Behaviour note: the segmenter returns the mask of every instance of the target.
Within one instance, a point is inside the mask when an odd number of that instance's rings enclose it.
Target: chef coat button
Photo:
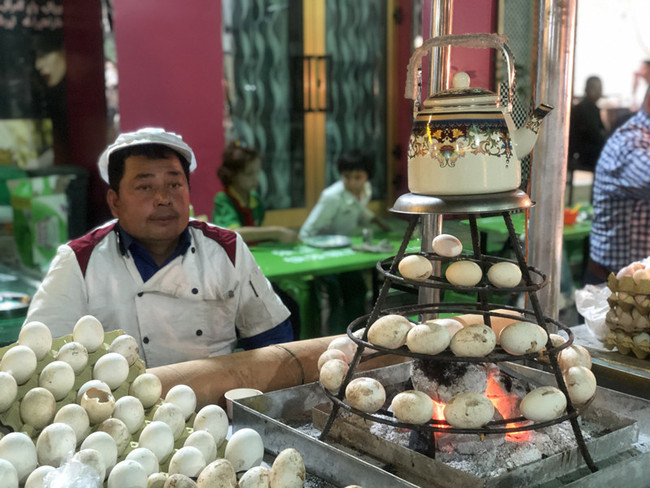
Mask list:
[[[143,296],[143,292],[139,292],[137,295],[138,297],[142,297]]]
[[[198,294],[198,289],[196,288],[194,288],[191,290],[192,294],[196,294],[194,295]]]
[[[150,343],[149,342],[149,338],[148,337],[144,337],[143,339],[143,343],[146,344]]]
[[[233,290],[229,290],[228,293],[229,298],[233,298],[234,296],[234,292]]]
[[[203,333],[201,329],[197,329],[199,330],[196,330],[196,334],[197,336],[201,336]]]
[[[193,253],[197,252],[196,251],[196,250],[193,246],[191,249],[192,254]]]

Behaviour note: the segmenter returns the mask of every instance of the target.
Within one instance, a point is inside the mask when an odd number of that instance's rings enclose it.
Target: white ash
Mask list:
[[[488,375],[493,366],[488,364],[456,363],[446,363],[422,360],[417,360],[412,363],[411,379],[415,389],[426,393],[436,401],[446,403],[459,393],[472,392],[484,393],[487,387]]]

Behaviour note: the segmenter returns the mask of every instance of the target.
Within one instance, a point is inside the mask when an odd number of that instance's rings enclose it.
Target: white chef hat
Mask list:
[[[98,160],[98,165],[101,178],[108,183],[108,167],[110,155],[117,150],[130,146],[149,144],[159,144],[170,147],[180,153],[190,164],[189,171],[191,172],[195,170],[197,166],[196,158],[191,148],[183,141],[181,136],[172,132],[168,132],[161,128],[154,128],[149,127],[142,128],[134,132],[124,133],[120,134],[112,144],[108,146],[100,156]]]

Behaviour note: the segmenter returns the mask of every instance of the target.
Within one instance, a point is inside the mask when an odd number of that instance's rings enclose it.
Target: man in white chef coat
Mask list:
[[[245,350],[294,339],[288,311],[274,292],[239,235],[232,231],[189,218],[190,204],[189,173],[197,167],[193,151],[180,136],[162,129],[146,128],[135,132],[122,134],[101,155],[98,162],[101,177],[110,185],[107,195],[107,202],[115,219],[64,245],[60,246],[47,274],[31,303],[26,321],[40,321],[49,326],[54,337],[70,334],[77,320],[85,315],[94,315],[106,330],[122,329],[138,341],[140,354],[149,367],[230,353],[239,342]]]

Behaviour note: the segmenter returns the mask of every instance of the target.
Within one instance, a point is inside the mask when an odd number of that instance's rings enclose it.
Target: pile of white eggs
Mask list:
[[[367,337],[370,344],[396,350],[405,345],[411,352],[429,355],[435,355],[449,348],[456,357],[486,357],[499,344],[504,351],[514,356],[532,353],[544,354],[548,338],[555,348],[566,340],[557,334],[547,335],[546,330],[534,323],[523,321],[514,321],[497,317],[493,328],[479,323],[464,324],[454,319],[436,319],[416,324],[401,315],[389,314],[377,319],[368,329]],[[572,403],[578,407],[592,399],[596,391],[596,380],[591,370],[591,359],[588,351],[580,345],[571,345],[558,353],[558,361]],[[494,405],[482,392],[464,392],[455,396],[445,405],[443,413],[446,421],[454,427],[467,428],[481,428],[494,418]],[[347,376],[350,364],[356,352],[357,344],[348,337],[334,338],[318,359],[319,379],[324,388],[336,395]],[[524,397],[520,404],[521,415],[529,420],[539,422],[552,420],[562,415],[566,408],[566,398],[560,389],[552,386],[544,386],[533,390]],[[414,390],[397,393],[391,401],[390,409],[399,421],[412,424],[423,424],[431,420],[434,409],[434,402],[426,393]],[[352,407],[367,413],[374,413],[383,407],[386,400],[386,392],[380,382],[372,378],[360,377],[350,381],[345,388],[345,401]],[[355,335],[363,333],[361,328]]]
[[[42,488],[50,486],[66,486],[65,480],[81,477],[88,480],[88,487],[125,488],[159,488],[178,487],[220,488],[225,487],[286,488],[304,486],[305,470],[300,454],[293,449],[277,457],[271,469],[262,468],[264,446],[260,434],[252,429],[239,429],[226,441],[229,425],[226,413],[219,405],[206,405],[195,413],[198,398],[188,385],[175,385],[161,399],[162,385],[158,377],[145,371],[135,339],[119,331],[104,333],[102,325],[94,316],[84,316],[76,323],[72,335],[53,340],[48,327],[40,322],[27,323],[22,329],[17,343],[0,349],[0,423],[15,430],[0,439],[0,487],[5,488]],[[237,473],[245,473],[238,482]]]
[[[469,259],[461,259],[451,263],[446,269],[445,276],[448,282],[456,286],[472,287],[480,283],[483,278],[483,271],[479,264]],[[503,261],[491,265],[487,272],[487,277],[490,283],[498,288],[513,288],[520,284],[522,276],[521,270],[517,264],[507,261]],[[402,258],[398,264],[398,270],[404,278],[417,281],[425,281],[433,274],[433,266],[431,262],[426,256],[419,254],[410,254]],[[444,258],[455,258],[461,255],[463,247],[459,239],[449,234],[440,234],[433,239],[432,248],[435,254]]]

